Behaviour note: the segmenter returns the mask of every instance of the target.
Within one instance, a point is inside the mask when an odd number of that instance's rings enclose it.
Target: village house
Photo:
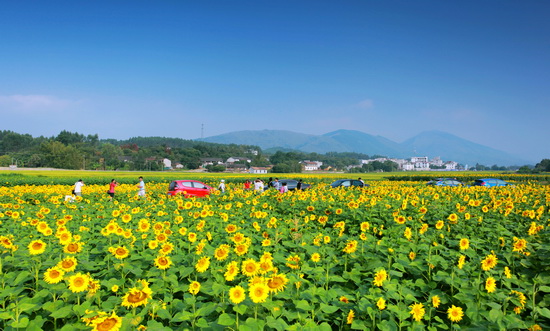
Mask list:
[[[270,168],[266,167],[252,167],[249,169],[249,173],[254,174],[264,174],[268,173],[268,172]]]
[[[312,161],[306,160],[301,162],[304,171],[315,171],[320,170],[320,169],[323,164],[323,162],[319,161]]]
[[[244,157],[229,157],[226,161],[225,163],[228,164],[232,164],[236,162],[246,161],[248,163],[252,162],[251,161],[251,159]]]
[[[204,168],[210,165],[223,165],[223,159],[219,158],[202,158],[200,159],[201,165],[201,167]]]
[[[240,172],[247,172],[247,166],[244,164],[236,163],[232,163],[234,164],[226,164],[226,172],[235,172],[233,173]]]

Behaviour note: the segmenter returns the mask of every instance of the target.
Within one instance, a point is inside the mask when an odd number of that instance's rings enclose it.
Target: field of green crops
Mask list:
[[[457,329],[504,330],[550,330],[550,274],[549,227],[550,189],[535,178],[506,178],[516,185],[502,188],[466,187],[450,188],[425,186],[425,179],[387,180],[387,174],[353,174],[367,180],[372,186],[361,189],[333,189],[327,184],[348,174],[284,176],[312,183],[312,189],[282,194],[272,190],[257,192],[242,189],[242,181],[256,176],[224,174],[87,172],[0,172],[0,330],[262,330],[448,330]],[[226,193],[214,192],[209,198],[189,199],[166,196],[167,183],[172,179],[198,179],[214,186],[223,178],[229,184]],[[84,179],[83,198],[66,199],[76,179]],[[137,176],[145,176],[148,197],[137,198]],[[112,202],[106,192],[111,177],[121,183]]]

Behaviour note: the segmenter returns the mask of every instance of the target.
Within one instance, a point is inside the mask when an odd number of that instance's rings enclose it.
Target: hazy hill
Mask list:
[[[227,144],[231,143],[249,145],[256,145],[264,149],[300,150],[306,152],[326,153],[331,152],[356,152],[371,155],[384,155],[397,158],[409,158],[413,156],[427,156],[431,158],[439,156],[444,161],[454,161],[472,166],[477,163],[487,165],[497,164],[501,166],[530,164],[530,162],[505,152],[481,145],[441,131],[432,131],[424,132],[401,143],[397,143],[382,136],[374,136],[363,132],[352,130],[339,130],[321,135],[313,135],[281,130],[248,130],[228,133],[202,139],[202,141]]]

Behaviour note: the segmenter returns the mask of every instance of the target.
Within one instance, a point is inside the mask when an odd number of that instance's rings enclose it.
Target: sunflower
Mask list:
[[[128,291],[122,300],[122,306],[129,308],[134,308],[143,305],[147,305],[148,299],[152,297],[152,291],[149,287],[146,281],[140,280],[142,281],[138,281],[139,285],[128,290]]]
[[[68,254],[74,254],[78,253],[82,251],[82,243],[78,242],[70,242],[64,246],[63,251]]]
[[[286,259],[287,263],[286,264],[289,268],[294,269],[299,269],[300,267],[300,257],[297,255],[293,255],[295,256],[290,256]]]
[[[311,260],[314,262],[319,262],[321,258],[321,255],[318,253],[316,252],[311,255]]]
[[[202,257],[202,258],[198,260],[195,266],[196,270],[200,273],[204,272],[209,268],[210,264],[210,258],[208,257]]]
[[[60,261],[56,266],[66,272],[69,272],[74,271],[77,265],[77,261],[75,257],[69,256]]]
[[[460,241],[459,247],[460,245],[460,250],[467,250],[469,247],[470,243],[468,239],[466,238],[462,238]]]
[[[119,246],[117,247],[109,247],[109,252],[116,258],[120,260],[121,260],[129,256],[129,250],[124,246]]]
[[[413,251],[411,251],[408,256],[409,256],[409,258],[412,262],[416,257],[416,253]]]
[[[382,269],[378,271],[377,271],[374,278],[373,283],[376,286],[380,287],[384,284],[383,283],[387,278],[387,272],[384,270],[386,269]]]
[[[512,277],[512,275],[510,270],[509,267],[505,266],[504,269],[504,274],[507,279],[513,278]]]
[[[83,291],[87,290],[90,282],[90,278],[87,274],[78,273],[68,278],[69,286],[69,290],[70,290],[75,293],[83,292]]]
[[[495,291],[496,287],[496,280],[492,277],[488,277],[486,280],[485,284],[485,288],[489,294]]]
[[[234,304],[238,304],[242,302],[246,297],[245,291],[243,287],[239,286],[235,286],[229,290],[229,297],[232,303],[233,302]]]
[[[447,313],[449,320],[451,320],[453,322],[457,322],[461,321],[463,316],[464,316],[463,310],[461,307],[457,307],[453,305],[451,306],[453,307],[448,308]]]
[[[349,240],[346,244],[346,245],[342,251],[348,254],[350,254],[356,251],[357,250],[357,246],[358,244],[356,240]]]
[[[481,266],[484,271],[492,270],[490,269],[494,268],[497,265],[498,259],[494,253],[491,254],[489,254],[483,261],[482,259]]]
[[[226,244],[223,244],[216,248],[214,252],[214,257],[219,261],[224,261],[228,256],[230,248],[230,246]]]
[[[252,285],[249,289],[249,296],[254,303],[260,303],[265,302],[268,297],[269,292],[269,288],[266,284],[259,283]]]
[[[406,227],[406,229],[404,231],[404,236],[407,240],[411,240],[412,236],[412,231],[410,227]]]
[[[110,316],[100,316],[96,318],[91,322],[93,327],[92,331],[119,331],[122,326],[122,318],[115,314],[114,310]]]
[[[241,270],[244,275],[248,277],[252,277],[259,273],[259,263],[254,260],[255,259],[248,259],[244,261],[243,260]]]
[[[268,287],[270,292],[277,293],[284,290],[285,287],[289,281],[285,274],[277,274],[267,279],[267,284],[266,284]]]
[[[386,307],[386,300],[384,298],[380,297],[377,301],[377,303],[376,304],[379,310],[384,310]]]
[[[188,235],[188,241],[192,243],[194,243],[197,239],[197,235],[195,233],[191,232]]]
[[[350,310],[347,316],[346,321],[347,324],[352,324],[355,316],[354,310]]]
[[[172,260],[171,260],[170,256],[162,256],[162,255],[155,258],[154,263],[157,268],[161,270],[165,270],[169,268],[172,264]]]
[[[234,261],[233,261],[229,263],[226,268],[226,272],[224,274],[226,281],[232,281],[238,274],[239,273],[238,262]]]
[[[438,222],[437,220],[435,227],[437,228],[435,229],[441,230],[444,226],[445,222],[444,224],[444,221],[440,220]]]
[[[424,307],[422,303],[416,303],[410,306],[411,310],[410,313],[415,321],[420,321],[423,317],[425,315],[425,311]]]
[[[65,273],[61,268],[57,267],[50,267],[44,274],[44,280],[49,284],[54,284],[58,283],[62,280]]]
[[[247,253],[249,248],[249,245],[245,244],[238,244],[234,249],[235,253],[239,256],[241,256]]]
[[[465,255],[461,255],[459,258],[458,263],[457,265],[459,269],[462,269],[465,263],[465,259],[466,257]]]
[[[514,238],[513,250],[511,251],[518,252],[522,252],[526,249],[527,245],[527,241],[525,239],[521,239],[514,237],[513,240]]]
[[[201,284],[199,283],[200,282],[194,281],[190,283],[188,291],[192,294],[195,295],[200,291]]]
[[[225,230],[228,234],[233,233],[237,231],[237,226],[233,224],[228,224],[225,229]]]
[[[29,253],[32,255],[36,255],[41,254],[45,251],[46,247],[46,243],[45,243],[41,240],[34,240],[28,245]]]
[[[406,222],[406,218],[403,216],[396,216],[395,218],[394,216],[394,221],[398,224],[404,224]]]
[[[438,308],[441,302],[441,301],[438,295],[435,295],[431,297],[432,306],[435,308]]]
[[[159,254],[161,254],[165,255],[170,254],[173,250],[174,248],[174,244],[167,242],[163,244],[159,252]]]

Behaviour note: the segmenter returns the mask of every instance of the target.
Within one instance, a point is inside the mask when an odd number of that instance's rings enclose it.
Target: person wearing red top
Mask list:
[[[112,179],[112,180],[109,185],[108,195],[110,196],[110,200],[112,201],[114,197],[115,193],[115,187],[119,184],[114,180],[116,179]]]
[[[251,182],[247,179],[244,183],[244,188],[245,190],[249,190],[251,187]]]

